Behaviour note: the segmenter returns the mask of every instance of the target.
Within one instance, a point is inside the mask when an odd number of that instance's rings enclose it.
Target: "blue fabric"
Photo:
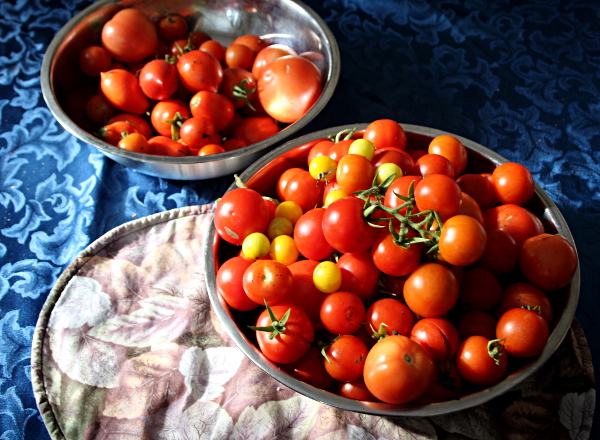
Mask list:
[[[559,206],[573,233],[581,260],[582,286],[577,316],[589,340],[597,378],[600,371],[600,330],[595,321],[599,315],[599,251],[600,171],[600,5],[595,1],[532,0],[528,2],[501,0],[394,1],[390,0],[306,0],[332,29],[341,50],[342,67],[338,90],[320,116],[301,132],[389,117],[400,122],[433,127],[472,139],[531,169],[535,178]],[[232,176],[197,182],[170,181],[140,174],[111,161],[61,128],[45,105],[40,88],[39,74],[44,53],[54,34],[76,13],[91,3],[78,0],[14,0],[0,3],[0,372],[0,440],[49,438],[34,401],[29,375],[31,336],[41,307],[60,273],[91,241],[128,220],[178,207],[215,201],[232,181]]]

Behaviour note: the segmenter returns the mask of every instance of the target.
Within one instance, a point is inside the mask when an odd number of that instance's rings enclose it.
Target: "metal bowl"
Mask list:
[[[72,134],[117,162],[146,174],[165,178],[183,180],[209,179],[238,172],[251,164],[271,148],[290,137],[317,116],[331,98],[338,82],[340,67],[339,49],[332,33],[322,19],[312,10],[301,2],[295,0],[100,0],[76,15],[55,35],[46,52],[41,68],[41,85],[44,98],[50,110],[62,126]],[[323,58],[318,64],[322,71],[324,83],[321,97],[301,119],[285,127],[276,135],[242,149],[211,156],[177,157],[155,156],[121,150],[95,137],[75,122],[76,115],[69,115],[65,110],[65,93],[76,87],[82,76],[78,63],[79,52],[91,44],[99,44],[101,28],[116,12],[125,7],[132,7],[142,10],[153,18],[169,13],[181,13],[189,22],[190,30],[201,30],[226,46],[238,36],[246,34],[259,35],[269,42],[286,44],[293,47],[298,53],[315,52],[322,54]]]
[[[221,239],[211,224],[204,254],[207,289],[213,308],[228,334],[235,343],[254,363],[268,374],[286,386],[317,401],[346,410],[362,413],[385,416],[431,416],[449,413],[469,408],[484,403],[509,391],[536,372],[556,350],[568,331],[575,313],[580,289],[580,274],[578,269],[571,283],[561,291],[553,292],[551,298],[556,315],[547,345],[540,355],[512,366],[508,377],[496,384],[483,390],[476,390],[455,400],[429,404],[412,404],[396,405],[352,400],[314,387],[294,378],[280,367],[263,356],[253,341],[253,336],[240,324],[244,314],[231,310],[216,290],[216,272],[221,262],[232,256],[233,247]],[[250,187],[265,195],[276,196],[275,185],[277,179],[286,169],[298,166],[305,168],[311,141],[334,135],[342,130],[355,128],[362,131],[368,124],[355,124],[323,130],[287,142],[256,162],[239,176]],[[525,206],[541,219],[547,232],[563,234],[575,246],[569,229],[559,209],[541,188],[536,184],[534,198]],[[475,142],[456,136],[467,147],[469,155],[469,166],[465,172],[490,172],[498,165],[508,161],[503,157]],[[449,133],[425,127],[401,124],[406,132],[408,148],[425,149],[433,137]],[[237,186],[232,184],[228,191]]]

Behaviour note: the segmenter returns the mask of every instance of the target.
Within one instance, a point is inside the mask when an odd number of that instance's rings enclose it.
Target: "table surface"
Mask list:
[[[574,236],[581,262],[581,295],[576,315],[588,339],[597,376],[600,371],[600,327],[594,324],[600,308],[597,298],[600,261],[597,256],[600,233],[593,228],[600,218],[600,110],[600,6],[594,1],[569,1],[491,2],[448,0],[436,2],[410,1],[309,0],[305,2],[323,18],[335,35],[341,52],[342,66],[338,89],[319,117],[303,129],[301,134],[328,127],[388,118],[404,123],[432,127],[469,138],[530,169],[539,184],[559,206]],[[39,75],[44,53],[55,33],[90,1],[25,1],[0,3],[0,112],[2,124],[0,139],[0,427],[1,439],[41,439],[49,437],[36,406],[30,378],[31,342],[37,318],[49,293],[64,269],[86,246],[110,230],[133,219],[176,208],[209,203],[218,198],[232,182],[232,175],[205,181],[172,181],[143,175],[115,163],[63,130],[48,110],[41,93]]]

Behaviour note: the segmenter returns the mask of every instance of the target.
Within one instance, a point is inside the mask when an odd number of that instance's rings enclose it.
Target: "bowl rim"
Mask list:
[[[556,350],[567,334],[576,311],[580,288],[580,272],[579,265],[569,287],[569,297],[559,319],[552,330],[547,344],[542,353],[497,384],[477,392],[449,401],[427,404],[410,404],[396,405],[352,400],[333,393],[316,388],[295,378],[261,354],[259,350],[237,328],[229,308],[217,292],[216,285],[215,261],[213,252],[217,236],[213,221],[211,220],[204,251],[205,277],[206,286],[213,309],[227,333],[238,347],[262,370],[279,382],[295,391],[322,403],[345,410],[379,416],[430,416],[441,415],[467,409],[484,403],[513,389],[534,374],[550,357]],[[359,123],[324,129],[287,142],[264,156],[249,167],[239,176],[245,182],[263,167],[278,156],[300,145],[335,134],[342,130],[363,129],[369,124]],[[497,153],[471,140],[442,130],[421,126],[400,123],[406,132],[434,137],[440,135],[451,135],[459,139],[466,147],[488,156],[497,165],[509,161]],[[556,205],[536,182],[535,192],[545,206],[543,217],[553,223],[564,237],[575,247],[573,237],[564,218]],[[237,187],[234,182],[226,191],[231,191]]]
[[[273,136],[261,141],[240,149],[214,155],[202,156],[160,156],[123,150],[98,139],[78,126],[63,110],[59,103],[52,84],[51,77],[53,62],[60,46],[70,32],[90,14],[99,10],[104,7],[122,3],[126,7],[127,3],[120,0],[100,0],[85,8],[70,19],[59,31],[54,37],[47,48],[42,61],[40,76],[42,95],[48,107],[63,128],[77,138],[95,147],[108,156],[118,156],[126,159],[153,164],[178,165],[210,163],[254,154],[266,148],[276,146],[304,127],[320,113],[330,100],[336,90],[340,74],[340,51],[334,35],[323,19],[311,8],[300,0],[282,0],[287,3],[294,4],[305,12],[314,21],[324,34],[323,45],[323,52],[329,55],[330,61],[326,77],[323,78],[323,89],[319,98],[303,117],[288,125]],[[294,131],[290,133],[292,126]]]

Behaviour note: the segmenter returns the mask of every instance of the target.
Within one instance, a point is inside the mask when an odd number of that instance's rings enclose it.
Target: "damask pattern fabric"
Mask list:
[[[596,254],[600,244],[598,228],[600,188],[600,110],[600,6],[596,1],[556,0],[544,1],[424,0],[306,0],[332,29],[341,50],[342,68],[338,89],[321,115],[298,134],[329,127],[389,118],[400,122],[437,128],[469,138],[531,169],[537,182],[559,206],[573,233],[581,260],[582,286],[577,316],[589,343],[596,371],[600,370],[600,331],[596,324],[600,306],[596,298],[600,265]],[[56,121],[42,99],[39,75],[44,53],[55,33],[73,16],[91,3],[77,0],[9,0],[0,4],[0,439],[49,439],[32,391],[30,370],[33,333],[40,311],[62,272],[93,241],[128,221],[177,208],[206,204],[218,199],[233,180],[232,175],[206,181],[172,181],[143,175],[111,161],[64,130]]]

